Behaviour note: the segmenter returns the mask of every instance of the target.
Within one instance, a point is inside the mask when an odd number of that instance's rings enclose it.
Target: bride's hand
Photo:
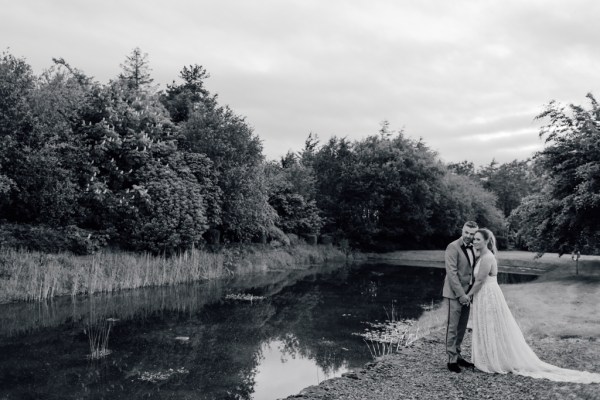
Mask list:
[[[470,304],[470,300],[469,296],[465,295],[464,295],[459,298],[459,303],[464,306],[468,306]]]

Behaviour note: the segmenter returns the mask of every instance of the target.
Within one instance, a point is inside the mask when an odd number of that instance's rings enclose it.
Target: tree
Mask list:
[[[35,85],[35,79],[31,68],[23,59],[19,59],[4,51],[0,60],[0,176],[1,190],[0,215],[4,218],[14,218],[15,206],[19,207],[17,196],[21,182],[18,175],[19,168],[14,164],[22,159],[30,133],[33,131],[35,122],[29,101],[30,97]]]
[[[315,171],[317,182],[317,205],[323,212],[326,222],[324,230],[339,235],[347,235],[355,245],[370,249],[381,248],[387,246],[412,246],[432,233],[434,228],[429,223],[432,205],[435,200],[435,187],[444,170],[431,151],[422,142],[406,138],[401,132],[394,137],[383,135],[370,136],[364,140],[350,143],[344,139],[333,138],[314,155],[313,167]]]
[[[429,248],[441,246],[457,235],[457,231],[466,220],[473,219],[497,232],[505,231],[505,222],[501,213],[496,207],[496,197],[482,187],[476,178],[451,172],[438,160],[437,154],[429,149],[423,141],[406,137],[403,132],[390,133],[388,126],[384,124],[378,135],[370,136],[360,141],[350,142],[345,139],[331,138],[325,145],[318,147],[318,141],[310,135],[300,159],[314,169],[317,206],[321,211],[324,222],[323,232],[350,239],[353,246],[370,250],[392,250],[402,248]]]
[[[178,250],[185,250],[203,241],[202,236],[208,227],[207,211],[203,196],[203,188],[189,168],[182,163],[175,163],[179,155],[175,155],[169,159],[173,164],[166,167],[155,160],[145,165],[140,173],[145,176],[145,183],[143,187],[134,185],[127,212],[122,212],[122,218],[120,224],[121,237],[128,239],[124,247],[136,250],[149,250],[155,253],[163,253],[170,254]]]
[[[203,94],[188,119],[180,124],[179,146],[185,152],[204,155],[212,162],[220,191],[221,201],[220,214],[220,224],[210,228],[222,230],[225,240],[246,241],[258,236],[266,234],[274,227],[276,213],[268,202],[268,186],[264,174],[262,144],[259,138],[241,116],[237,115],[227,106],[221,107],[216,102],[216,97]]]
[[[207,223],[209,227],[213,227],[220,226],[222,222],[221,218],[222,214],[222,198],[223,194],[221,189],[218,184],[219,183],[218,174],[213,165],[212,161],[205,154],[181,152],[179,154],[183,159],[183,163],[191,172],[200,186],[200,190],[206,211]],[[179,164],[175,162],[173,165]]]
[[[207,105],[216,105],[216,96],[211,96],[209,92],[204,87],[204,80],[210,77],[206,69],[199,65],[192,65],[184,67],[180,73],[180,77],[183,81],[183,84],[176,84],[174,80],[172,84],[167,85],[167,93],[161,96],[161,100],[169,112],[172,120],[175,124],[188,120],[193,111],[202,106],[203,103]]]
[[[111,82],[107,85],[93,85],[86,96],[86,100],[72,132],[86,152],[86,157],[76,168],[80,171],[81,191],[81,203],[88,213],[79,222],[83,227],[111,232],[113,241],[119,241],[124,248],[168,253],[187,248],[202,241],[202,234],[206,231],[209,221],[219,220],[213,212],[219,195],[212,174],[212,163],[205,157],[187,157],[177,150],[177,128],[171,121],[157,94],[141,86],[131,85],[129,80],[120,79]]]
[[[219,185],[223,190],[222,215],[222,222],[220,227],[226,240],[246,242],[272,233],[275,225],[277,214],[269,202],[268,184],[266,178],[263,164],[257,165],[241,165],[232,168],[220,175]]]
[[[322,221],[314,199],[315,191],[314,186],[315,180],[313,170],[302,163],[294,153],[289,152],[279,163],[273,162],[266,164],[266,173],[269,184],[269,203],[277,213],[276,226],[284,232],[300,235],[313,235],[318,234],[322,225]]]
[[[151,69],[149,68],[148,53],[143,53],[139,47],[136,47],[128,57],[127,55],[125,62],[120,65],[123,71],[119,76],[119,79],[125,82],[131,89],[138,90],[148,87],[153,81],[150,74]]]
[[[218,171],[225,171],[232,167],[247,165],[259,165],[263,162],[262,145],[259,137],[255,135],[252,128],[246,123],[245,118],[238,115],[228,106],[222,107],[216,105],[204,103],[193,112],[190,118],[182,127],[182,148],[188,151],[207,155],[213,162]]]
[[[499,239],[503,237],[506,227],[506,221],[501,211],[494,205],[498,202],[495,194],[484,189],[480,182],[470,177],[449,172],[441,179],[437,188],[438,197],[432,213],[431,224],[436,227],[435,232],[432,236],[432,242],[440,246],[444,245],[451,238],[460,234],[460,230],[465,221],[472,220],[477,222],[480,227],[485,227],[493,231]]]
[[[475,176],[475,168],[473,162],[465,160],[457,163],[451,163],[447,164],[447,167],[450,172],[460,175],[471,176]]]
[[[314,171],[315,180],[315,198],[318,209],[321,210],[324,225],[323,228],[324,232],[333,233],[342,228],[340,220],[341,205],[339,201],[342,195],[341,191],[343,186],[342,175],[348,164],[351,164],[352,151],[350,142],[344,138],[333,137],[324,145],[317,149],[318,140],[311,141],[312,137],[309,135],[305,148],[301,156],[302,161]]]
[[[2,115],[6,120],[1,124],[5,130],[2,136],[2,154],[3,174],[7,183],[1,213],[14,222],[28,222],[63,226],[77,223],[80,211],[78,207],[80,190],[76,168],[82,160],[82,150],[73,134],[72,127],[85,100],[87,84],[80,75],[76,80],[72,70],[65,70],[67,64],[63,61],[46,71],[38,78],[33,77],[27,63],[5,54],[1,69],[5,74],[3,78],[3,100],[8,100],[10,104],[4,104]]]
[[[93,81],[62,59],[54,59],[55,65],[39,77],[34,76],[29,65],[24,61],[5,53],[0,59],[0,217],[16,223],[44,224],[56,227],[73,226],[107,235],[112,242],[131,249],[171,252],[199,243],[208,227],[223,229],[228,240],[248,240],[273,229],[277,215],[268,203],[269,195],[264,169],[261,141],[243,119],[227,107],[220,107],[203,85],[203,80],[209,76],[201,66],[185,67],[181,73],[184,85],[172,86],[167,96],[151,90],[147,55],[136,48],[126,60],[119,78],[103,85]],[[179,125],[172,122],[172,116],[184,109]]]
[[[484,188],[496,194],[497,200],[496,206],[508,217],[515,208],[520,204],[522,199],[537,189],[536,180],[532,166],[532,162],[528,160],[521,161],[517,160],[499,165],[494,159],[489,165],[481,168],[477,172],[477,176],[482,183]]]
[[[524,200],[523,204],[515,210],[511,222],[517,227],[530,249],[540,252],[555,251],[561,254],[577,250],[590,254],[600,254],[600,107],[592,94],[587,95],[591,107],[587,110],[581,106],[571,104],[566,108],[552,100],[537,118],[549,121],[540,129],[540,137],[545,137],[546,147],[535,155],[535,160],[543,172],[543,189]]]

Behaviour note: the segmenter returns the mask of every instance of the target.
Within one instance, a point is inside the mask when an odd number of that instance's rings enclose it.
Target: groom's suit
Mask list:
[[[462,296],[469,290],[472,283],[473,271],[475,256],[472,247],[467,248],[464,243],[462,237],[448,244],[445,253],[445,261],[446,275],[443,290],[443,297],[447,298],[448,308],[448,315],[446,341],[446,346],[449,359],[448,363],[456,363],[461,356],[461,346],[468,322],[469,314],[469,307],[460,304],[459,299]]]

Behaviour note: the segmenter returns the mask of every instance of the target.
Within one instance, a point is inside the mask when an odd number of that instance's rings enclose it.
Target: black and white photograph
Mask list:
[[[0,400],[401,400],[564,400],[600,400],[600,2],[593,0],[370,0],[120,0],[0,0]]]

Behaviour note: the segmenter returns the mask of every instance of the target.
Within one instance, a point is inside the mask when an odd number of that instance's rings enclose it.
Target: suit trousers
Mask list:
[[[469,306],[463,306],[458,299],[454,299],[446,298],[448,310],[446,342],[446,347],[449,363],[456,363],[461,356],[461,346],[467,326],[470,310]]]

